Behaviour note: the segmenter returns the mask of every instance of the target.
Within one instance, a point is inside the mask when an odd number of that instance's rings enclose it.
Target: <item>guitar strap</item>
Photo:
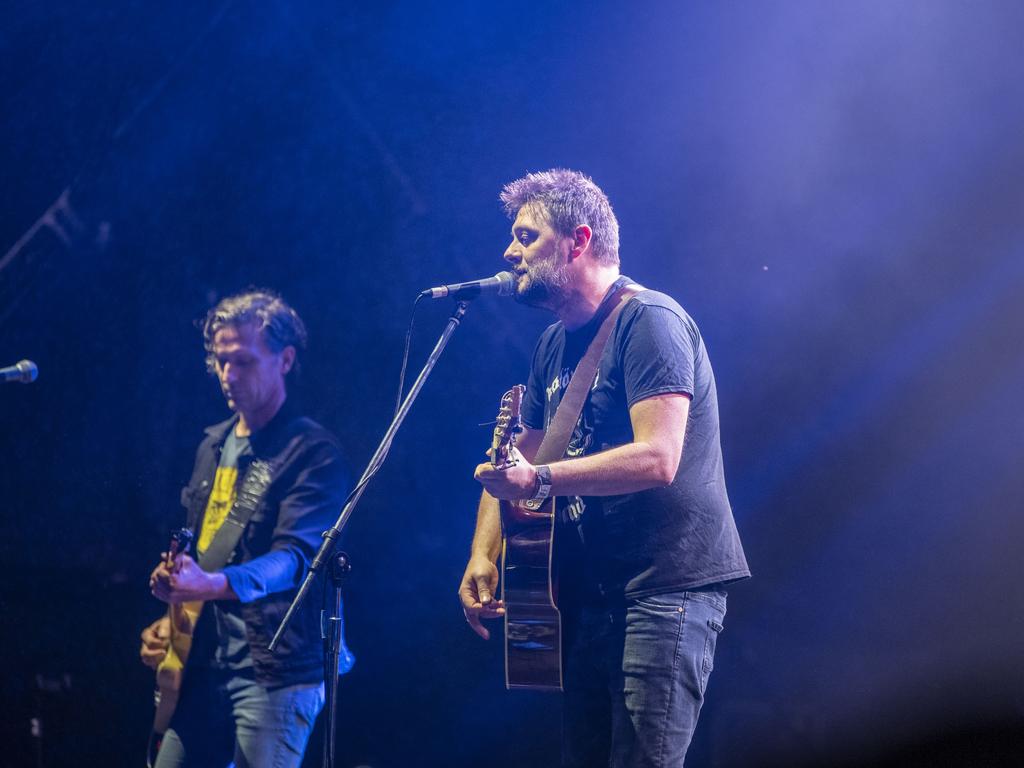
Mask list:
[[[571,380],[547,429],[533,461],[533,465],[543,465],[563,458],[596,375],[599,363],[617,318],[627,302],[644,288],[638,284],[622,284],[602,303],[597,316],[604,315],[597,332],[576,367]]]
[[[235,500],[225,520],[216,533],[208,548],[200,555],[198,563],[205,572],[219,571],[227,564],[238,543],[245,528],[263,498],[273,479],[273,468],[269,462],[257,459],[250,463],[237,490]]]

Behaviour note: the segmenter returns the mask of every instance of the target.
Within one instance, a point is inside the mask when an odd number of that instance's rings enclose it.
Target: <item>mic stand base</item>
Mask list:
[[[334,764],[335,752],[338,680],[340,671],[339,658],[344,647],[343,636],[343,592],[344,582],[351,572],[352,567],[347,554],[343,552],[337,552],[332,556],[330,566],[330,580],[334,591],[333,598],[333,611],[329,617],[323,617],[321,622],[325,651],[325,678],[326,710],[323,761],[323,768],[331,768]],[[351,667],[352,660],[346,656],[346,667]]]

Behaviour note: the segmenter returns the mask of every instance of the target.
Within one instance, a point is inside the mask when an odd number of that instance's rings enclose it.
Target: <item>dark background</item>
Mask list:
[[[226,414],[215,382],[205,375],[196,320],[220,297],[251,285],[275,287],[305,316],[312,340],[298,397],[339,436],[356,476],[376,446],[394,405],[403,338],[416,292],[430,285],[494,274],[509,234],[496,194],[509,179],[556,165],[584,169],[608,192],[621,222],[623,271],[678,298],[702,326],[718,376],[727,481],[755,579],[735,588],[692,758],[693,766],[892,765],[1017,765],[1024,746],[1024,536],[1024,354],[1024,101],[1020,3],[940,0],[836,2],[443,3],[40,3],[15,0],[2,13],[0,88],[0,366],[28,356],[40,365],[39,381],[0,390],[2,690],[0,766],[46,765],[138,765],[149,723],[151,675],[137,663],[138,631],[161,612],[145,581],[173,523],[201,428]],[[482,643],[465,626],[454,594],[471,537],[477,491],[470,469],[483,456],[500,392],[524,377],[534,339],[549,317],[496,298],[474,303],[344,535],[356,569],[348,601],[348,640],[359,661],[342,683],[339,766],[547,766],[556,764],[558,697],[504,692],[500,640]],[[418,311],[410,371],[418,370],[451,309],[439,301]],[[42,719],[42,741],[30,738],[30,718]]]

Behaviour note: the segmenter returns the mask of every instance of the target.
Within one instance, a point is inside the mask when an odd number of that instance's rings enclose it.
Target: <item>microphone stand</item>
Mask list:
[[[334,762],[335,756],[336,708],[338,681],[340,674],[349,670],[354,660],[347,654],[344,671],[339,668],[341,651],[345,649],[343,635],[343,591],[344,583],[352,568],[346,553],[337,551],[331,559],[330,578],[334,590],[331,615],[322,624],[321,631],[324,638],[326,659],[325,670],[325,689],[328,706],[325,727],[325,737],[323,747],[323,765],[329,768]]]
[[[305,579],[288,609],[268,647],[271,652],[275,650],[299,606],[305,598],[317,575],[331,558],[338,539],[360,499],[370,479],[382,465],[398,430],[448,342],[461,321],[468,307],[468,301],[458,301],[438,341],[393,419],[354,490],[347,501],[334,525],[322,534],[324,540],[311,564]],[[330,642],[328,647],[333,658],[329,658],[326,665],[328,671],[335,679],[325,681],[326,701],[327,712],[323,768],[331,768],[334,756],[335,729],[337,702],[337,685],[338,655],[341,649],[341,642]],[[326,624],[332,631],[340,625],[340,616],[332,616]],[[340,611],[340,585],[336,583],[335,611]],[[346,572],[350,569],[346,561]]]

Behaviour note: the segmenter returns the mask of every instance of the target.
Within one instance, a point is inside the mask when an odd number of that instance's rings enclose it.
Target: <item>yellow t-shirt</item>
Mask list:
[[[238,457],[249,450],[249,437],[237,437],[232,429],[225,441],[204,516],[196,551],[203,554],[210,545],[216,533],[223,524],[235,500],[238,475]]]

